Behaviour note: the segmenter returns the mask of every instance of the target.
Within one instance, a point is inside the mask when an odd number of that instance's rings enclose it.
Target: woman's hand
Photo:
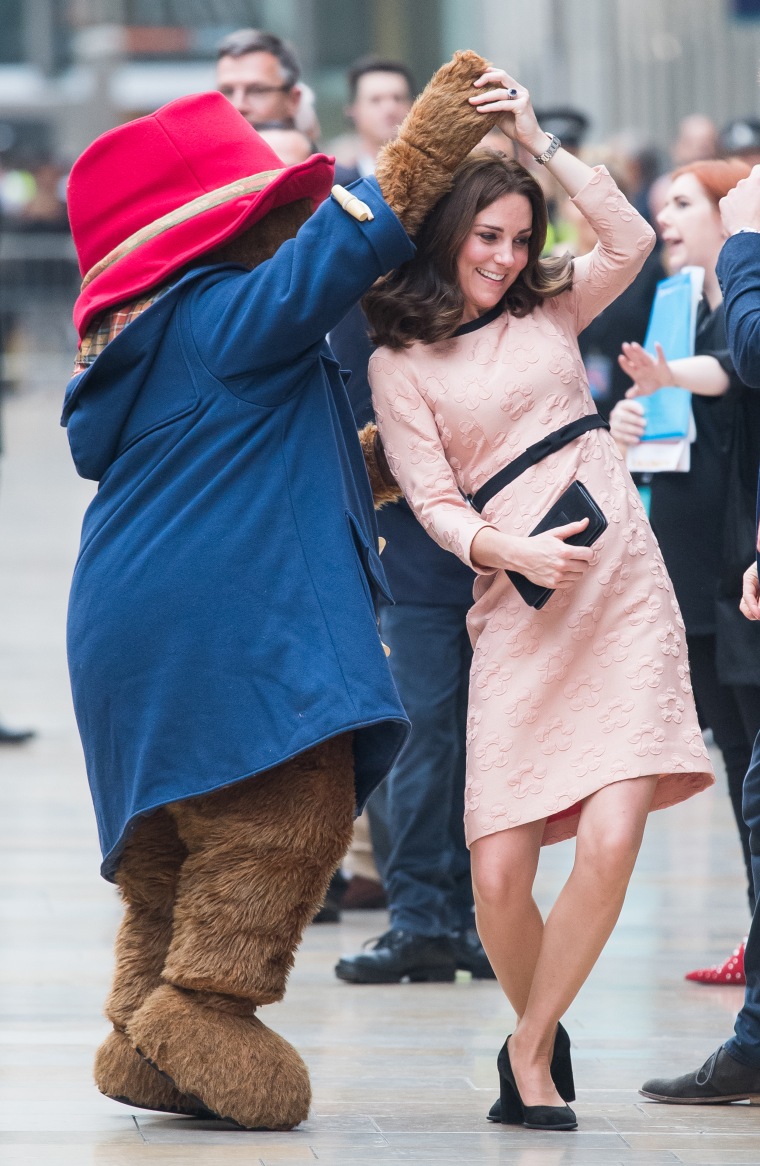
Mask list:
[[[538,586],[556,588],[576,582],[587,570],[594,553],[592,548],[568,544],[564,540],[584,530],[588,523],[587,518],[532,537],[509,536],[492,527],[484,527],[475,535],[470,548],[471,559],[480,566],[518,571]]]
[[[474,83],[475,88],[490,84],[500,85],[500,88],[472,96],[469,100],[482,113],[504,112],[498,126],[508,137],[537,157],[550,146],[551,138],[539,128],[528,91],[503,70],[491,67]]]
[[[625,393],[628,398],[651,394],[660,388],[675,385],[675,378],[660,344],[655,344],[657,359],[647,353],[639,343],[623,343],[622,352],[618,359],[619,367],[636,383]]]
[[[489,84],[499,86],[487,92],[473,95],[469,100],[479,113],[502,114],[499,126],[506,135],[536,158],[545,153],[554,139],[539,128],[528,91],[503,70],[491,67],[473,83],[476,88]],[[546,168],[571,198],[575,197],[594,176],[594,171],[583,161],[563,149],[558,149],[546,164]]]
[[[619,446],[625,447],[639,443],[646,428],[645,414],[642,406],[637,400],[622,400],[617,403],[612,410],[609,418],[611,435]]]
[[[757,565],[754,561],[745,572],[743,578],[743,585],[742,598],[740,602],[740,611],[747,618],[751,620],[760,620],[760,585],[758,581],[758,574]]]

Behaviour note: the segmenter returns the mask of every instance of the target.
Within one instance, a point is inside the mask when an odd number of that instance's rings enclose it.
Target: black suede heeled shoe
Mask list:
[[[550,1069],[552,1079],[560,1095],[565,1102],[572,1102],[576,1100],[571,1054],[571,1045],[569,1036],[562,1024],[558,1022],[552,1059]],[[522,1119],[518,1116],[513,1119],[507,1118],[502,1118],[501,1103],[501,1098],[497,1098],[493,1104],[487,1115],[487,1120],[495,1123],[512,1124],[521,1124]]]
[[[501,1121],[505,1124],[521,1124],[528,1129],[548,1131],[571,1131],[576,1129],[578,1124],[575,1113],[567,1106],[525,1106],[519,1093],[511,1066],[507,1039],[497,1058],[500,1086]]]

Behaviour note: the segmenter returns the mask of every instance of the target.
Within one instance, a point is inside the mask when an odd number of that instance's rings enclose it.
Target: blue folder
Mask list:
[[[687,269],[658,283],[643,348],[656,358],[655,342],[659,342],[668,361],[693,356],[696,322],[696,313],[701,291],[701,280],[696,275],[697,269]],[[637,398],[645,410],[646,428],[642,441],[685,439],[689,433],[691,414],[691,395],[687,390],[673,386],[660,389],[650,396]]]

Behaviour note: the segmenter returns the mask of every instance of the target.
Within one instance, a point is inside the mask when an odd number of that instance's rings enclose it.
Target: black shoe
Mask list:
[[[449,937],[427,937],[397,929],[393,929],[378,938],[371,950],[340,959],[335,969],[337,978],[354,983],[398,983],[406,977],[412,982],[451,982],[455,980],[456,963]]]
[[[343,910],[381,910],[387,908],[387,899],[382,882],[359,875],[353,875],[348,881],[343,895],[341,906]]]
[[[13,745],[21,744],[33,739],[36,735],[34,731],[30,730],[12,730],[0,724],[0,745],[6,744]]]
[[[322,905],[313,918],[312,923],[340,923],[342,899],[349,881],[343,875],[340,870],[336,870],[331,879]]]
[[[652,1079],[645,1082],[639,1092],[643,1096],[657,1101],[674,1104],[724,1104],[732,1102],[749,1100],[752,1104],[760,1104],[760,1068],[745,1066],[729,1054],[725,1047],[720,1046],[698,1071],[673,1079]]]
[[[505,1124],[520,1124],[529,1129],[548,1131],[569,1131],[577,1128],[576,1114],[567,1106],[525,1106],[519,1094],[510,1062],[507,1038],[497,1058],[500,1086],[501,1121]]]
[[[497,979],[476,930],[470,927],[454,933],[451,939],[457,970],[469,971],[474,979]]]
[[[571,1054],[571,1045],[569,1035],[562,1025],[558,1023],[553,1054],[550,1069],[551,1076],[557,1090],[565,1102],[571,1102],[576,1100]],[[488,1113],[487,1120],[498,1123],[502,1122],[501,1109],[501,1099],[497,1098]]]

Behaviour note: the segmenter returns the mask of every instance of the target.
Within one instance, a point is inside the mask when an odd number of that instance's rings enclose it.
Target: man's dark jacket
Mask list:
[[[387,543],[383,553],[383,564],[395,602],[400,604],[443,605],[469,606],[472,602],[473,572],[454,555],[442,549],[425,531],[405,501],[383,507],[378,514],[378,530]],[[368,337],[368,323],[358,302],[330,334],[330,345],[343,369],[350,373],[347,379],[347,391],[358,426],[374,419],[367,368],[373,349]],[[336,181],[346,186],[360,176],[358,170],[336,166]]]
[[[744,384],[753,388],[760,388],[760,234],[752,232],[739,232],[728,239],[722,248],[717,265],[717,274],[723,292],[729,349],[734,366]],[[758,517],[760,517],[760,481],[758,487]],[[760,571],[760,551],[756,557]]]

